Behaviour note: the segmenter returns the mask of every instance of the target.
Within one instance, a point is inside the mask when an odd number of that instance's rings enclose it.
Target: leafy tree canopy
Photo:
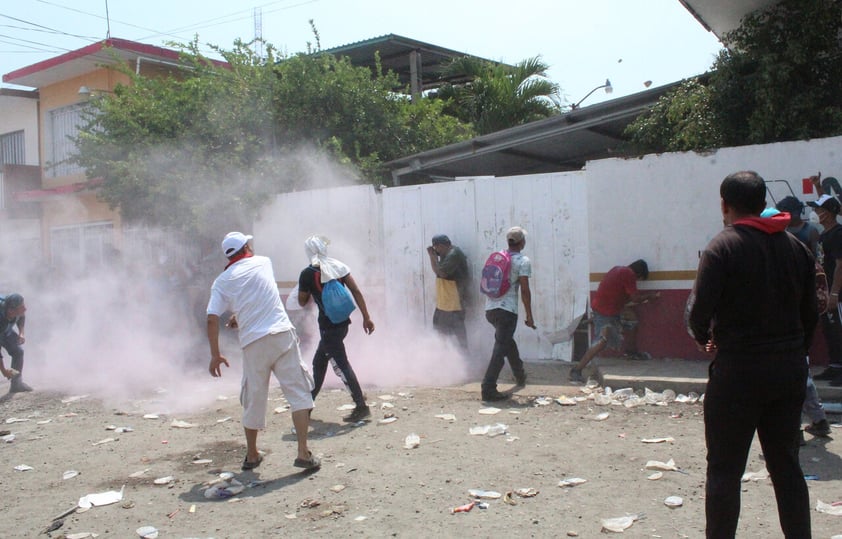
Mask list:
[[[721,51],[707,76],[701,80],[689,82],[667,95],[648,113],[638,118],[626,131],[643,151],[700,150],[721,146],[732,146],[842,135],[842,3],[837,0],[783,0],[767,10],[755,12],[744,18],[739,28],[725,36],[724,42],[728,48]]]
[[[462,57],[454,60],[445,70],[445,75],[466,74],[471,80],[462,84],[445,84],[433,96],[448,102],[446,112],[475,127],[479,134],[485,134],[555,115],[561,112],[559,86],[546,78],[547,65],[537,57],[527,59],[514,66],[491,62],[473,57]]]
[[[91,104],[87,122],[77,138],[76,162],[85,167],[89,176],[105,178],[101,193],[104,200],[119,210],[127,222],[152,223],[189,232],[217,236],[226,229],[250,222],[249,218],[274,194],[316,185],[357,181],[379,181],[380,162],[451,143],[473,135],[471,129],[443,112],[445,103],[426,100],[416,104],[392,91],[398,84],[396,76],[352,66],[348,60],[320,54],[301,54],[279,60],[270,46],[265,57],[257,57],[247,44],[237,41],[232,51],[217,49],[229,66],[219,67],[202,56],[195,41],[183,47],[182,60],[187,68],[172,76],[160,78],[140,77],[128,71],[132,83],[117,87],[113,95],[96,98]]]

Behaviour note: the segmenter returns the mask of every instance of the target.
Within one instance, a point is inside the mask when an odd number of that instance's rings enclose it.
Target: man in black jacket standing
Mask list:
[[[731,538],[735,536],[740,509],[740,483],[755,430],[758,435],[776,495],[780,523],[786,538],[810,538],[809,494],[798,459],[801,408],[805,394],[807,370],[806,355],[817,320],[814,261],[810,252],[795,238],[784,231],[789,220],[788,213],[764,219],[758,216],[765,207],[766,188],[763,180],[754,172],[736,172],[724,179],[720,187],[721,207],[725,228],[711,240],[702,255],[693,292],[688,301],[688,329],[700,347],[716,354],[711,366],[704,404],[705,435],[707,448],[706,531],[708,538]]]

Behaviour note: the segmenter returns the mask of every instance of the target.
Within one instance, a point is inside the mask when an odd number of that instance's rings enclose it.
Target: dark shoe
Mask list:
[[[526,385],[526,381],[527,377],[525,372],[523,372],[519,375],[516,375],[515,378],[516,386],[523,387]]]
[[[803,446],[802,447],[807,445],[807,443],[804,436],[804,431],[802,430],[803,431],[799,431],[800,435],[799,446]]]
[[[624,355],[625,359],[637,361],[644,361],[651,360],[652,356],[646,352],[635,352],[633,353],[628,353]]]
[[[814,380],[829,381],[837,378],[840,373],[842,373],[842,369],[840,369],[833,367],[828,367],[820,373],[812,377]]]
[[[259,467],[264,457],[260,455],[257,461],[248,461],[246,456],[241,467],[242,470],[245,471],[251,470]]]
[[[358,406],[348,415],[343,418],[343,421],[352,423],[360,421],[367,418],[371,416],[370,406]]]
[[[482,393],[482,400],[485,401],[491,402],[507,400],[509,397],[509,395],[500,392],[496,390],[484,391]]]
[[[812,423],[804,428],[804,431],[816,437],[828,437],[831,433],[831,429],[828,421],[825,419],[820,421]]]
[[[321,462],[319,458],[314,456],[311,451],[308,459],[296,458],[294,462],[295,467],[303,468],[306,470],[311,470],[320,468]]]
[[[573,382],[584,383],[586,382],[585,378],[584,378],[581,370],[575,368],[571,368],[569,374],[569,380]]]
[[[19,381],[13,381],[10,387],[9,393],[29,392],[33,391],[33,388],[22,381],[18,380]]]

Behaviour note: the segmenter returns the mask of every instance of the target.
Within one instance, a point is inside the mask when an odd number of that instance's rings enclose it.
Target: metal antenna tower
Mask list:
[[[255,51],[260,58],[264,57],[264,51],[262,29],[262,8],[256,6],[253,11],[254,25],[254,33]]]

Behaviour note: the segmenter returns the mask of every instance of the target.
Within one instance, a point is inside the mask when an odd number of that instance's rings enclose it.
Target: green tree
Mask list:
[[[559,114],[561,109],[558,85],[546,78],[547,65],[537,57],[526,59],[513,66],[491,62],[473,57],[456,58],[445,68],[444,75],[464,74],[469,78],[468,82],[457,84],[444,84],[433,96],[448,102],[446,111],[466,123],[471,123],[479,134],[486,134]]]
[[[638,118],[626,131],[635,145],[645,151],[700,150],[721,146],[732,146],[842,135],[842,47],[838,36],[842,33],[842,3],[835,0],[783,0],[767,10],[754,12],[744,18],[739,28],[726,35],[724,41],[728,48],[721,51],[707,76],[688,83],[664,96],[652,110]]]
[[[131,84],[117,87],[114,94],[93,100],[88,122],[77,139],[77,162],[85,167],[89,176],[105,178],[100,195],[129,222],[152,223],[193,233],[201,231],[212,236],[244,223],[274,194],[312,186],[314,158],[330,165],[332,172],[346,181],[379,181],[380,162],[470,137],[472,131],[454,118],[443,115],[443,103],[423,102],[417,106],[392,91],[397,81],[393,75],[375,73],[327,55],[298,55],[277,61],[274,50],[267,46],[267,57],[257,57],[247,44],[237,41],[231,51],[218,49],[228,66],[218,66],[200,55],[196,41],[183,47],[182,60],[186,68],[162,78],[145,78],[129,73]]]

